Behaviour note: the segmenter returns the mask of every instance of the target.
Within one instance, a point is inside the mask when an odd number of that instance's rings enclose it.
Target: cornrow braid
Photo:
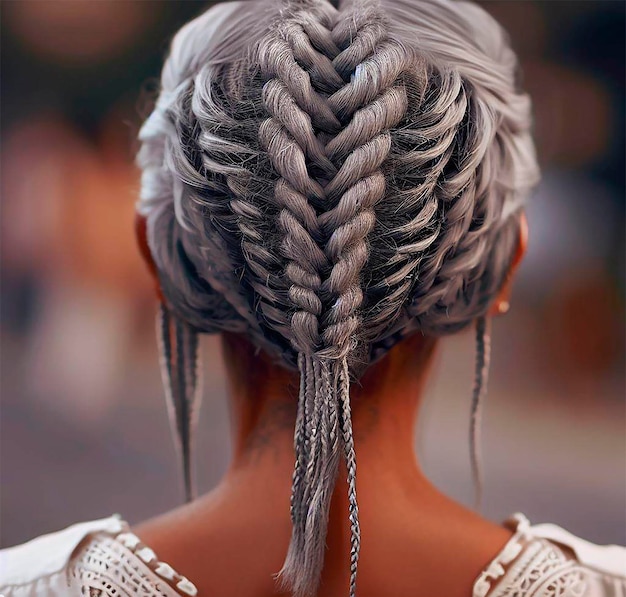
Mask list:
[[[187,495],[192,495],[191,438],[197,403],[197,333],[227,331],[244,334],[280,364],[300,373],[294,444],[295,456],[290,507],[293,532],[279,580],[298,597],[312,596],[318,590],[324,559],[329,510],[341,459],[345,460],[350,528],[350,597],[355,596],[361,538],[356,491],[356,462],[350,400],[350,383],[398,342],[415,331],[439,337],[477,322],[476,379],[471,401],[470,450],[478,495],[482,486],[478,441],[489,359],[488,309],[507,276],[519,238],[521,208],[539,176],[532,142],[529,98],[516,86],[517,62],[501,29],[483,10],[463,0],[261,0],[220,3],[180,30],[163,70],[161,91],[155,110],[141,128],[138,162],[143,171],[139,213],[145,217],[148,243],[159,277],[164,302],[159,317],[163,378],[182,455]]]

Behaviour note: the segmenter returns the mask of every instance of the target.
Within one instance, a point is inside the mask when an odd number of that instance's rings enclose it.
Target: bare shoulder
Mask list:
[[[193,502],[133,527],[133,532],[155,551],[161,559],[191,580],[197,587],[200,595],[225,594],[250,595],[278,595],[274,576],[282,566],[289,541],[291,529],[288,516],[285,520],[260,515],[258,510],[251,505],[250,496],[247,502],[240,502],[237,497],[218,489]]]
[[[442,503],[430,514],[423,512],[415,516],[405,533],[406,539],[398,542],[397,564],[403,571],[410,571],[406,579],[406,586],[402,588],[408,596],[415,587],[419,586],[428,594],[445,595],[451,597],[468,597],[472,595],[473,586],[483,570],[503,550],[514,534],[512,530],[502,525],[484,518],[471,510],[456,503]]]

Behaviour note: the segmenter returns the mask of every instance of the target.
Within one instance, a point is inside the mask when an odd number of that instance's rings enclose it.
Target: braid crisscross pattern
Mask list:
[[[251,35],[229,59],[200,62],[170,93],[174,98],[169,108],[152,115],[159,133],[145,134],[140,162],[146,173],[144,209],[152,220],[150,238],[169,239],[167,243],[151,241],[165,293],[175,310],[200,331],[226,330],[243,332],[284,363],[296,369],[298,352],[333,358],[349,355],[351,372],[356,375],[414,329],[435,335],[456,331],[483,314],[490,299],[502,283],[517,240],[518,218],[501,218],[505,208],[523,192],[512,165],[528,135],[526,96],[502,87],[507,77],[498,75],[492,82],[428,48],[422,53],[419,43],[403,38],[373,0],[358,0],[339,10],[324,0],[284,0],[279,10],[259,3],[259,27],[253,28],[254,16],[245,16]],[[529,173],[525,186],[534,184],[531,155],[524,157]],[[244,5],[227,10],[246,12]]]
[[[260,46],[258,52],[261,70],[267,81],[263,88],[263,102],[271,116],[259,126],[259,142],[268,154],[279,177],[274,188],[274,200],[279,212],[278,221],[284,236],[280,252],[288,260],[285,270],[294,311],[290,317],[294,348],[299,352],[332,358],[343,358],[354,348],[355,334],[359,326],[358,310],[364,300],[359,276],[368,258],[367,238],[376,223],[375,206],[385,196],[385,179],[381,167],[391,148],[390,128],[399,122],[406,110],[406,95],[401,85],[394,85],[403,70],[402,49],[385,39],[384,27],[380,26],[351,31],[349,14],[339,20],[339,13],[328,4],[321,10],[294,11],[291,19],[284,20]],[[373,19],[369,16],[363,20],[371,24]]]

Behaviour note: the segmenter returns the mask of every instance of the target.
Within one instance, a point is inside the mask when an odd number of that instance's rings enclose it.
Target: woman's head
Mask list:
[[[355,0],[335,6],[326,0],[261,0],[219,4],[180,30],[162,72],[162,89],[155,109],[141,129],[139,163],[144,172],[138,211],[146,220],[148,242],[168,312],[195,332],[240,332],[285,366],[300,369],[301,381],[292,508],[294,534],[283,576],[299,594],[314,590],[319,575],[329,499],[342,445],[349,469],[354,468],[349,405],[349,378],[358,376],[395,343],[414,331],[435,336],[459,330],[486,314],[506,278],[518,246],[523,202],[539,177],[530,132],[530,100],[518,87],[517,61],[501,28],[479,6],[450,0]],[[354,573],[359,537],[356,497],[351,486]]]

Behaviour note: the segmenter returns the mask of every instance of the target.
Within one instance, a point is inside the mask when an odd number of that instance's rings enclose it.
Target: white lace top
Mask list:
[[[614,545],[598,546],[577,537],[555,525],[545,524],[532,526],[523,514],[516,514],[505,523],[516,532],[498,555],[484,570],[474,584],[473,597],[626,597],[626,548]]]
[[[0,597],[194,597],[198,592],[193,583],[159,560],[154,552],[129,531],[128,525],[117,516],[75,525],[62,531],[42,536],[22,545],[0,551]],[[516,532],[496,558],[488,565],[475,582],[472,597],[626,597],[626,549],[618,546],[598,546],[578,538],[554,525],[531,525],[523,515],[517,514],[507,522]]]

